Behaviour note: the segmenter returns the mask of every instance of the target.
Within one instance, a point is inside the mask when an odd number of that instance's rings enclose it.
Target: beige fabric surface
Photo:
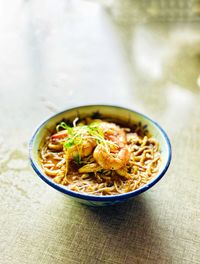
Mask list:
[[[200,264],[200,174],[199,170],[200,152],[200,46],[199,23],[190,20],[184,21],[184,11],[182,16],[178,13],[181,21],[165,21],[167,13],[163,15],[161,23],[154,18],[159,10],[156,1],[149,1],[154,4],[145,12],[139,1],[109,1],[102,6],[96,1],[10,1],[1,2],[0,15],[0,120],[1,124],[0,141],[0,264],[7,264],[101,264],[166,263],[181,264]],[[76,203],[48,186],[32,171],[28,159],[28,141],[36,126],[49,115],[69,106],[99,102],[118,104],[131,107],[148,115],[159,122],[166,130],[172,142],[173,156],[171,166],[161,181],[147,192],[126,203],[117,206],[101,208],[92,208]],[[145,20],[146,12],[154,17]],[[196,10],[194,21],[199,17]]]

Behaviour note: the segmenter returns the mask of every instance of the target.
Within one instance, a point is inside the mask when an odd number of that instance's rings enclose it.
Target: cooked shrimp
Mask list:
[[[89,139],[84,139],[82,143],[80,145],[76,145],[69,148],[70,149],[65,149],[65,155],[66,165],[65,174],[66,176],[68,172],[69,162],[77,157],[83,158],[86,157],[91,154],[93,150],[96,145],[96,141],[94,139],[88,138]]]
[[[51,136],[52,139],[60,139],[64,138],[68,136],[67,130],[63,130],[61,131],[60,131],[56,133]]]
[[[127,139],[126,138],[126,134],[124,130],[117,125],[113,123],[110,123],[102,121],[99,125],[100,129],[104,132],[104,138],[108,140],[110,140],[116,143],[120,146],[123,146],[121,145],[126,144]]]
[[[126,140],[126,135],[125,131],[115,124],[102,121],[99,125],[100,129],[104,132],[104,136],[105,140],[107,140],[111,142],[111,143],[106,146],[102,144],[98,145],[95,149],[93,155],[93,156],[97,163],[105,169],[114,170],[116,170],[125,166],[128,161],[130,156],[130,152],[128,148],[126,146],[125,148]]]
[[[103,169],[112,170],[117,170],[125,166],[127,163],[130,157],[130,152],[128,148],[126,147],[121,148],[119,151],[113,153],[113,152],[107,150],[107,149],[104,145],[100,144],[94,149],[93,156],[96,161]]]
[[[85,138],[87,139],[84,139],[80,145],[77,145],[73,146],[66,150],[68,152],[69,156],[69,160],[72,160],[75,156],[79,155],[81,158],[86,157],[91,154],[93,150],[96,145],[96,141],[94,139],[90,138]]]

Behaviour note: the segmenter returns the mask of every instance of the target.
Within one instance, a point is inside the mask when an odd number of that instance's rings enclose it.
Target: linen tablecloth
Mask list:
[[[200,263],[200,175],[199,171],[200,149],[200,41],[199,6],[197,1],[165,1],[130,1],[67,1],[45,0],[15,1],[7,0],[0,3],[0,152],[0,263],[5,264],[77,264],[82,263],[91,264],[100,263],[111,264],[156,263],[163,264],[168,263],[185,264]],[[102,208],[92,208],[76,203],[48,186],[38,178],[29,165],[28,156],[28,142],[36,126],[51,114],[68,107],[92,103],[105,103],[126,106],[146,114],[160,123],[167,132],[172,144],[173,156],[171,166],[162,180],[147,192],[121,205]]]

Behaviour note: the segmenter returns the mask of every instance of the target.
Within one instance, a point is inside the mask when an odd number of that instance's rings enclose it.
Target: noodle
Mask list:
[[[53,179],[56,183],[64,185],[69,189],[78,192],[94,195],[113,195],[127,193],[142,187],[146,184],[158,173],[161,162],[161,157],[159,149],[159,144],[156,139],[148,135],[141,133],[141,123],[139,128],[134,129],[121,127],[113,123],[102,120],[93,120],[88,118],[79,122],[77,117],[71,127],[62,121],[51,136],[47,136],[40,152],[40,157],[43,170],[45,174]]]

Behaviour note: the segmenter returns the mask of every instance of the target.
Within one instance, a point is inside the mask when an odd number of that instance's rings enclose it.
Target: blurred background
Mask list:
[[[158,118],[162,116],[162,120],[168,117],[179,109],[180,115],[185,117],[185,112],[193,106],[193,101],[197,99],[200,89],[200,1],[172,0],[168,1],[162,0],[139,1],[135,0],[95,1],[73,0],[64,0],[60,1],[50,0],[39,1],[19,0],[13,1],[0,1],[0,94],[1,106],[0,119],[3,124],[12,128],[13,122],[20,123],[22,116],[26,124],[24,129],[32,127],[48,115],[56,111],[72,105],[92,103],[109,103],[126,105]],[[182,103],[177,105],[177,100]]]
[[[200,102],[200,0],[44,0],[0,0],[0,164],[0,216],[1,224],[0,235],[2,242],[0,263],[67,263],[108,263],[122,264],[125,258],[130,263],[154,263],[199,263],[200,211],[199,204],[200,190],[199,186]],[[159,185],[134,202],[116,209],[93,212],[69,201],[43,184],[31,170],[28,161],[28,142],[37,125],[49,116],[67,107],[96,103],[107,103],[129,107],[141,112],[158,121],[167,132],[171,140],[173,149],[173,160],[168,172]],[[78,226],[84,231],[80,241],[79,236],[74,236]],[[119,239],[116,234],[117,225],[123,234],[130,234]],[[77,254],[80,250],[87,253],[83,259]],[[91,230],[90,218],[97,225]],[[35,244],[39,236],[42,242]]]

